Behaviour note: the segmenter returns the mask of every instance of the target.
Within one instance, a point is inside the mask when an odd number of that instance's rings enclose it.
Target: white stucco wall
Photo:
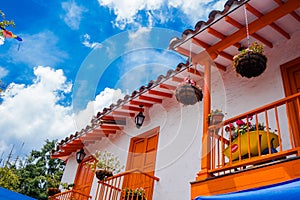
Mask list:
[[[202,119],[202,111],[203,103],[201,102],[193,106],[183,106],[178,104],[174,98],[162,101],[164,103],[151,107],[148,111],[144,125],[139,130],[135,127],[133,121],[128,121],[125,129],[121,132],[103,139],[92,145],[86,146],[86,152],[92,153],[96,150],[107,150],[119,156],[121,161],[125,166],[127,158],[127,153],[129,148],[130,138],[143,133],[156,127],[160,127],[156,164],[155,176],[159,177],[160,181],[155,184],[154,195],[154,200],[171,199],[189,199],[190,195],[190,182],[195,180],[196,174],[199,171],[200,167]],[[250,79],[240,77],[236,75],[231,66],[228,67],[226,72],[213,70],[212,77],[212,109],[221,109],[227,113],[224,118],[229,118],[282,98],[285,96],[284,93],[280,69],[280,65],[300,56],[300,47],[299,32],[291,35],[291,39],[287,41],[275,43],[272,49],[266,48],[266,53],[268,58],[267,69],[261,76]],[[74,180],[77,166],[74,155],[68,161],[62,182],[71,182]],[[95,177],[91,191],[91,195],[95,195],[97,181]],[[284,140],[284,146],[289,146],[289,141]]]

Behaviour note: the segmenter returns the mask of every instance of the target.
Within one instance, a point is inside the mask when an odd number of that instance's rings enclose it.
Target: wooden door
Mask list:
[[[297,58],[281,66],[281,69],[284,87],[286,96],[292,95],[300,92],[300,57]],[[294,140],[294,144],[292,144],[296,147],[300,147],[300,134],[299,129],[300,131],[300,125],[299,116],[300,110],[298,109],[297,108],[296,103],[292,103],[294,104],[288,104],[288,108],[289,122],[291,123],[291,127],[293,132]]]
[[[78,166],[76,177],[74,183],[74,190],[76,190],[84,194],[89,196],[92,183],[94,177],[94,173],[91,169],[91,168],[86,166],[86,163],[92,161],[92,159],[94,158],[90,157],[81,162]],[[84,200],[88,198],[84,197],[80,196],[82,197],[77,197],[78,200]]]
[[[137,169],[150,175],[154,175],[155,169],[156,157],[158,140],[159,128],[157,128],[140,135],[140,136],[131,139],[127,164],[127,170]],[[138,174],[132,174],[124,180],[123,188],[128,187],[133,189],[142,187],[146,193],[147,200],[151,200],[153,191],[154,184],[154,180],[144,175]]]

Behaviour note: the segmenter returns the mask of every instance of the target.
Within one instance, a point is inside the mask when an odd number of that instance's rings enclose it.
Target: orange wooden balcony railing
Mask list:
[[[212,125],[209,127],[209,131],[211,147],[211,152],[207,155],[210,159],[210,168],[209,172],[215,176],[230,173],[237,170],[242,170],[259,165],[274,162],[294,156],[300,155],[300,93],[296,94],[237,116],[226,120],[221,123]],[[261,128],[262,123],[265,128]]]
[[[84,194],[79,191],[75,190],[68,190],[63,192],[62,192],[49,197],[48,199],[51,200],[90,200],[92,197],[88,195]]]
[[[137,169],[133,169],[113,176],[104,181],[99,181],[98,184],[95,200],[145,200],[143,199],[151,200],[152,198],[154,185],[155,181],[159,181],[159,178],[149,174],[141,171]],[[125,194],[126,189],[132,191],[139,190],[142,195],[140,196],[132,195],[130,196]]]

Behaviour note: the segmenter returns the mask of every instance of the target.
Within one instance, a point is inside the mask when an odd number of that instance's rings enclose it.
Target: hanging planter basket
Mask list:
[[[263,49],[262,45],[261,45],[256,42],[254,42],[249,48],[244,50],[239,54],[233,57],[233,66],[236,72],[237,73],[244,77],[250,78],[259,76],[260,75],[264,72],[266,68],[267,58],[263,53]]]
[[[236,64],[235,69],[236,67],[236,72],[239,74],[243,77],[252,78],[252,77],[256,77],[260,75],[264,72],[266,68],[266,64],[267,60],[266,56],[260,53],[257,53],[251,52],[250,51],[240,56],[236,59]]]
[[[203,95],[201,88],[194,83],[193,81],[188,79],[180,84],[176,89],[175,92],[175,94],[177,101],[185,105],[193,105],[200,101],[202,101]]]

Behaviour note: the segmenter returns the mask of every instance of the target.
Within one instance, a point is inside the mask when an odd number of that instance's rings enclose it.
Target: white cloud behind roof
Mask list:
[[[29,152],[32,148],[37,149],[41,147],[46,139],[61,139],[88,125],[92,117],[98,111],[102,110],[104,106],[108,106],[123,96],[120,90],[116,90],[107,88],[97,96],[94,101],[89,102],[85,110],[81,111],[78,115],[73,113],[72,106],[60,105],[59,102],[64,98],[64,94],[71,92],[71,84],[67,80],[61,69],[56,70],[50,67],[39,66],[34,68],[34,73],[35,77],[34,82],[30,85],[11,83],[8,90],[3,93],[3,101],[0,105],[0,111],[1,115],[6,117],[1,118],[0,123],[1,136],[0,143],[1,144],[0,152],[9,152],[8,148],[14,144],[18,145],[21,141],[25,143],[24,152]]]
[[[160,24],[160,22],[164,23],[168,20],[172,20],[172,16],[170,16],[172,9],[177,9],[181,10],[185,17],[188,23],[195,23],[201,19],[203,20],[207,20],[209,13],[213,10],[223,10],[224,5],[227,0],[194,0],[192,1],[182,0],[127,0],[119,1],[121,0],[98,0],[99,4],[112,10],[116,16],[115,22],[114,22],[117,27],[124,29],[128,25],[137,23],[141,19],[139,11],[147,12],[149,18],[156,18]],[[167,9],[170,13],[162,15],[163,14],[159,11]],[[150,24],[150,26],[156,24]]]

